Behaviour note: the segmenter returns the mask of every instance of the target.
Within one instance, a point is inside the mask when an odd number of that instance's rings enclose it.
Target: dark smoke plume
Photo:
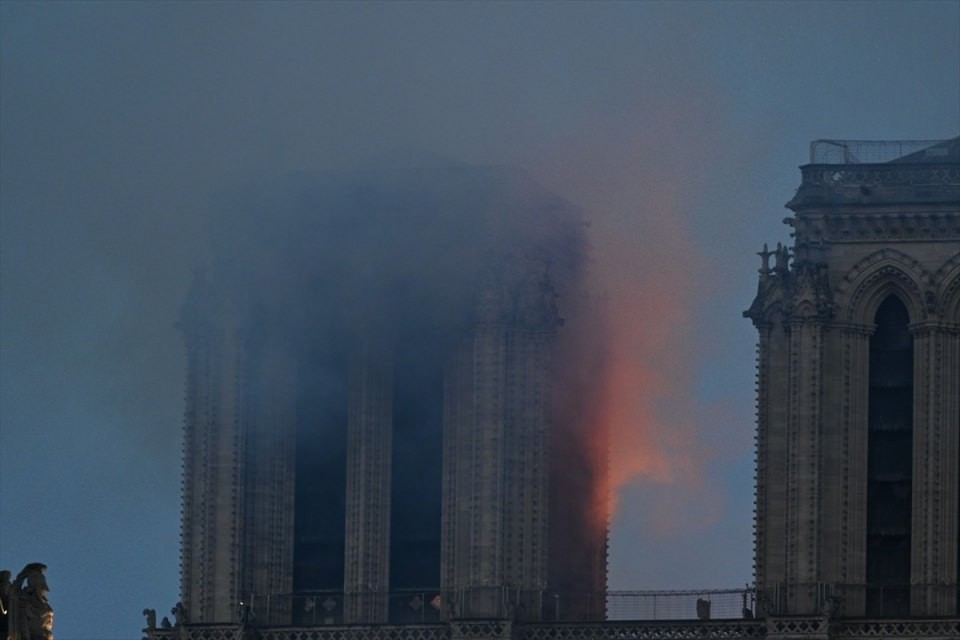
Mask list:
[[[202,289],[228,303],[254,331],[264,329],[287,340],[289,349],[330,353],[347,345],[380,345],[401,350],[419,349],[428,360],[463,338],[474,319],[478,284],[493,271],[499,279],[540,272],[552,283],[561,320],[554,358],[554,392],[551,445],[551,588],[568,592],[584,590],[584,576],[590,576],[590,588],[602,588],[606,578],[606,541],[609,516],[607,469],[607,425],[600,417],[607,343],[604,321],[585,284],[589,265],[587,228],[577,208],[516,170],[446,164],[427,168],[373,169],[323,175],[318,178],[296,177],[244,189],[211,229],[213,249]],[[336,371],[314,371],[316,389],[337,379]],[[422,432],[423,447],[434,446]],[[397,375],[418,375],[408,370]]]
[[[586,263],[585,229],[575,206],[543,190],[522,173],[500,168],[449,167],[362,171],[326,175],[316,179],[288,178],[285,184],[245,190],[212,228],[213,260],[208,267],[213,286],[246,295],[295,336],[316,335],[324,339],[378,336],[395,340],[409,331],[431,330],[444,340],[461,329],[472,309],[475,286],[487,268],[517,261],[537,265],[548,271],[563,304],[569,308],[576,299]]]

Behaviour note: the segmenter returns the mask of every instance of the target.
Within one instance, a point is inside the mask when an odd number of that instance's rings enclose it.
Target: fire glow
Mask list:
[[[590,378],[577,380],[580,397],[587,399],[579,410],[583,415],[584,443],[602,479],[594,488],[597,520],[608,524],[616,515],[619,498],[625,488],[636,482],[674,487],[679,499],[702,486],[707,452],[696,429],[697,406],[693,398],[692,361],[696,346],[690,336],[690,311],[695,269],[691,258],[680,259],[687,234],[676,218],[658,217],[645,227],[646,235],[638,237],[636,225],[628,226],[611,219],[593,227],[592,246],[593,263],[588,286],[603,297],[589,320],[573,321],[566,339],[576,343],[579,352],[571,361],[585,363]],[[651,526],[664,536],[677,526],[677,515],[663,512]],[[609,449],[599,444],[609,442]]]

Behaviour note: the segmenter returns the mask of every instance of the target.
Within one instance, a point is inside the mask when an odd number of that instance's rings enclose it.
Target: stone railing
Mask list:
[[[791,615],[784,604],[788,589],[779,584],[758,593],[751,589],[680,591],[613,591],[602,594],[570,594],[502,589],[488,592],[479,601],[501,604],[508,615],[457,615],[457,609],[470,600],[466,595],[457,603],[457,592],[444,594],[431,590],[405,591],[368,595],[386,599],[394,618],[379,624],[364,621],[349,625],[342,620],[344,594],[339,592],[261,596],[245,600],[239,619],[228,624],[177,624],[172,627],[144,629],[145,640],[644,640],[742,639],[763,638],[769,640],[874,640],[882,638],[909,640],[960,640],[960,620],[950,607],[942,610],[951,617],[906,617],[904,599],[912,592],[939,595],[939,601],[956,602],[956,585],[911,585],[907,588],[818,583],[792,586],[794,598],[803,589],[815,610],[806,615]],[[269,617],[278,610],[287,613],[284,621]],[[883,613],[902,617],[869,617]]]
[[[839,187],[846,186],[953,186],[960,185],[960,165],[953,164],[910,165],[871,164],[842,166],[832,165],[807,165],[801,168],[803,186]]]
[[[825,615],[833,620],[856,619],[907,618],[911,613],[920,616],[928,614],[931,618],[952,612],[954,604],[960,599],[960,590],[957,585],[929,584],[875,585],[832,583],[803,583],[794,585],[775,584],[757,593],[759,602],[758,615],[785,618],[801,613]],[[803,602],[813,610],[796,611],[797,604]],[[788,601],[794,603],[793,609],[787,606]],[[924,602],[928,603],[926,611],[923,607]]]
[[[173,628],[144,630],[146,640],[747,640],[756,639],[779,640],[957,640],[960,636],[960,619],[829,620],[825,617],[796,616],[761,620],[646,621],[616,621],[585,623],[551,623],[515,624],[505,620],[468,620],[436,625],[361,625],[318,627],[288,627],[263,629],[238,625],[185,625]]]
[[[789,206],[825,203],[836,204],[866,204],[880,202],[956,202],[960,197],[960,164],[954,163],[939,164],[898,164],[806,165],[801,168],[802,182]]]
[[[957,640],[960,636],[960,619],[892,619],[890,620],[868,620],[835,622],[830,625],[830,638],[853,640],[873,640],[881,638],[900,638],[942,640]]]
[[[329,628],[295,628],[260,630],[256,633],[257,640],[451,640],[451,630],[449,625],[399,625],[365,626],[356,626]]]
[[[667,640],[722,639],[736,640],[765,637],[765,627],[763,621],[728,621],[711,620],[707,621],[682,621],[662,622],[652,621],[589,623],[563,623],[518,625],[514,636],[516,640]]]

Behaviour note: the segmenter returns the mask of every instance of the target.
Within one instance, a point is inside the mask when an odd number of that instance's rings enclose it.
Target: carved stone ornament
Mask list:
[[[757,294],[749,309],[743,312],[744,317],[751,319],[756,326],[770,322],[774,313],[782,308],[789,294],[792,276],[789,270],[789,250],[778,243],[777,249],[770,251],[765,243],[762,251],[757,254],[761,257],[760,275]],[[769,260],[772,255],[775,259],[775,265],[771,269]]]
[[[751,319],[757,326],[770,322],[774,312],[782,307],[787,294],[786,277],[780,274],[768,274],[760,277],[757,294],[749,309],[743,312],[744,317]]]
[[[9,582],[10,571],[0,572],[0,599],[2,603],[2,628],[4,640],[53,640],[53,611],[46,596],[49,590],[44,573],[47,567],[41,563],[30,563],[24,567],[13,582]]]
[[[142,613],[146,619],[146,629],[151,630],[156,629],[156,611],[153,609],[144,609]]]
[[[808,263],[794,264],[792,284],[790,294],[785,307],[786,315],[794,320],[829,320],[833,314],[833,303],[826,270],[824,266]]]

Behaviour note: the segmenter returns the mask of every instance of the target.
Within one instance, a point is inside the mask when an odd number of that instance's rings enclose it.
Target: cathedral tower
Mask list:
[[[958,612],[958,508],[960,501],[960,138],[940,143],[890,143],[819,140],[811,145],[811,164],[801,167],[802,183],[788,207],[796,214],[785,221],[793,228],[794,246],[763,251],[758,295],[747,313],[759,331],[757,394],[756,579],[765,613],[783,615],[831,614],[847,617],[951,616]]]
[[[189,624],[232,623],[251,613],[264,626],[429,622],[465,618],[538,620],[547,608],[553,616],[602,617],[605,586],[606,530],[582,518],[551,524],[550,501],[560,500],[569,514],[593,507],[576,501],[603,485],[603,465],[582,455],[563,460],[564,479],[553,478],[552,439],[565,437],[563,451],[580,449],[576,437],[598,437],[564,423],[554,410],[553,358],[562,321],[559,307],[574,299],[583,258],[583,226],[574,209],[524,180],[497,170],[457,170],[366,176],[355,185],[337,179],[288,216],[278,212],[257,238],[253,255],[219,256],[210,272],[198,274],[180,320],[188,355],[183,494],[182,601]],[[553,550],[571,548],[575,539],[585,562],[552,568]],[[580,593],[561,596],[593,599],[594,606],[557,606],[554,592],[573,583]],[[590,485],[578,495],[560,495],[572,479]]]

